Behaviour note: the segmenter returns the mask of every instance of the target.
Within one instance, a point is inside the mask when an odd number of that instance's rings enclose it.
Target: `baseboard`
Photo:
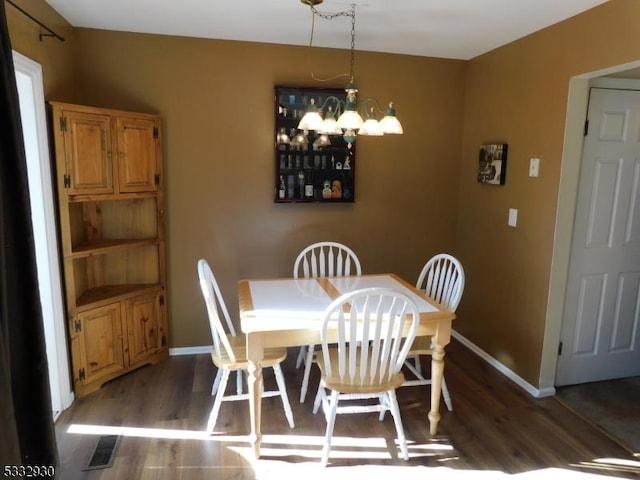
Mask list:
[[[501,373],[511,380],[535,398],[541,398],[555,395],[555,388],[551,387],[549,388],[539,389],[530,384],[507,367],[456,331],[452,331],[452,337],[454,338],[474,353],[480,357]]]
[[[169,356],[191,355],[202,354],[211,354],[212,345],[206,345],[204,346],[185,347],[169,348]]]

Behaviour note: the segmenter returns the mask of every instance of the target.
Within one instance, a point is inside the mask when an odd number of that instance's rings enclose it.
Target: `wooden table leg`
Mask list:
[[[430,431],[431,435],[436,435],[440,416],[439,409],[441,394],[444,365],[444,358],[445,354],[444,347],[440,345],[434,345],[432,351],[432,359],[431,366],[432,370],[431,399],[431,409],[428,415],[430,423]]]
[[[250,414],[251,428],[250,441],[253,448],[255,457],[259,459],[262,438],[261,429],[261,405],[263,386],[263,381],[261,361],[263,357],[263,349],[261,339],[258,334],[247,334],[247,357],[249,361],[248,370],[248,383]]]

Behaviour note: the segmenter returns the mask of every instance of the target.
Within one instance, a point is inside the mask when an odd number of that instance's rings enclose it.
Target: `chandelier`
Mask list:
[[[376,98],[370,97],[363,100],[357,100],[358,89],[354,79],[355,51],[355,4],[351,4],[351,10],[330,14],[319,13],[315,6],[320,4],[324,0],[301,0],[302,3],[310,7],[312,14],[312,23],[309,47],[312,48],[315,17],[330,20],[342,16],[351,17],[351,33],[349,82],[345,88],[346,96],[344,100],[334,96],[328,96],[322,105],[316,105],[314,99],[310,99],[305,113],[298,125],[298,129],[306,131],[313,130],[326,135],[342,134],[349,148],[354,141],[357,135],[380,136],[386,134],[403,134],[403,128],[396,116],[392,101],[384,112]],[[358,111],[360,107],[365,114],[365,121]],[[383,114],[382,118],[378,121],[376,114]]]

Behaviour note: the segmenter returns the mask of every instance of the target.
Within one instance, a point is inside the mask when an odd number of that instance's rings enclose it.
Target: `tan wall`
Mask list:
[[[164,120],[165,185],[167,190],[169,305],[173,348],[211,344],[206,315],[197,280],[196,260],[205,256],[211,263],[232,312],[237,310],[236,281],[249,277],[290,276],[296,253],[309,243],[327,238],[344,242],[357,251],[365,272],[394,271],[413,282],[426,258],[442,250],[450,251],[454,247],[462,120],[465,62],[405,56],[362,53],[356,54],[356,76],[362,98],[372,94],[385,101],[393,99],[406,135],[359,139],[357,146],[356,200],[354,204],[281,205],[273,203],[274,153],[274,84],[325,86],[310,79],[306,48],[123,33],[78,29],[75,33],[80,46],[78,59],[85,93],[81,101],[91,105],[159,112]],[[348,72],[349,58],[345,50],[314,50],[312,61],[316,77]],[[327,85],[343,87],[348,79],[342,78]]]
[[[47,4],[42,0],[14,0],[14,3],[65,39],[64,43],[52,37],[44,37],[41,42],[39,38],[40,33],[48,33],[43,28],[23,14],[12,5],[5,3],[5,9],[7,16],[7,22],[12,48],[32,60],[41,64],[43,72],[44,89],[45,97],[54,96],[62,99],[73,100],[78,87],[74,73],[75,68],[73,28]]]
[[[640,33],[636,25],[640,15],[640,3],[635,0],[613,0],[602,6],[470,61],[466,79],[466,98],[457,226],[457,248],[466,270],[467,282],[455,329],[533,385],[538,385],[540,369],[549,284],[569,82],[573,76],[640,59]],[[479,144],[489,141],[509,142],[507,185],[500,187],[477,184],[476,177]],[[528,163],[531,156],[542,158],[540,178],[528,178]],[[507,227],[508,208],[519,209],[518,227]],[[561,317],[549,319],[560,323]]]

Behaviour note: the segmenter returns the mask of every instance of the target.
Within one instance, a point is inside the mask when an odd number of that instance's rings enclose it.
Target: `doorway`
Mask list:
[[[610,88],[630,88],[631,83],[638,89],[640,75],[634,75],[640,67],[640,60],[626,64],[614,66],[600,70],[577,75],[571,79],[568,92],[567,111],[564,135],[561,172],[551,268],[542,358],[539,381],[540,389],[540,396],[553,395],[555,391],[556,373],[562,328],[575,214],[584,138],[585,121],[587,113],[590,87],[595,86]]]
[[[561,340],[562,344],[556,377],[556,385],[566,385],[640,375],[640,342],[638,323],[640,272],[640,204],[638,206],[640,173],[640,91],[631,89],[599,88],[591,87],[579,183]]]
[[[42,71],[40,64],[14,51],[13,54],[25,148],[35,244],[38,282],[43,317],[52,406],[53,420],[57,419],[61,412],[70,406],[73,400],[70,379],[60,272],[55,214],[53,209],[54,201],[48,143]]]

